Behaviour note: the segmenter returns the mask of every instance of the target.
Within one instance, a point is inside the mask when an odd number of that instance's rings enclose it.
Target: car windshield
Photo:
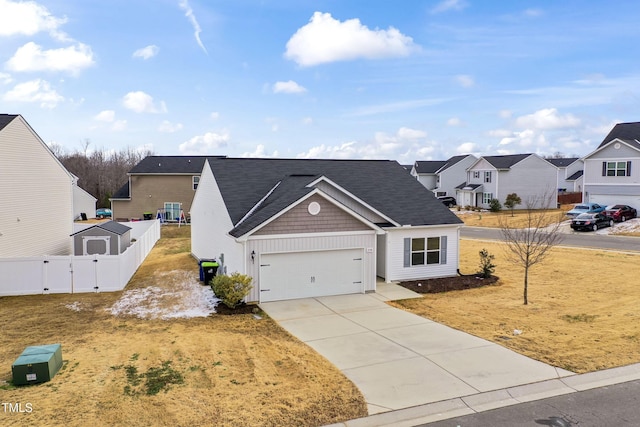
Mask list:
[[[589,206],[583,205],[578,205],[573,208],[576,210],[589,210]]]
[[[616,205],[612,207],[611,210],[621,210],[625,207],[621,205]]]
[[[577,216],[577,219],[591,219],[596,215],[592,214],[584,213]]]

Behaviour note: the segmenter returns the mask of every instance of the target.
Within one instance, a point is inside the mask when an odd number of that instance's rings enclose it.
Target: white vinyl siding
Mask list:
[[[25,121],[19,116],[0,130],[0,169],[2,176],[0,183],[0,257],[15,257],[49,255],[67,255],[71,253],[71,235],[73,231],[73,192],[72,177]]]
[[[392,281],[413,280],[429,278],[453,276],[457,274],[458,264],[458,226],[437,226],[433,227],[420,227],[389,229],[386,238],[386,266],[384,278],[388,282]],[[441,243],[439,264],[410,265],[410,250],[409,253],[411,239],[418,238],[428,238],[431,237],[439,238]],[[379,251],[384,249],[379,247]]]
[[[88,218],[94,218],[96,210],[96,198],[75,184],[73,187],[73,205],[74,211],[73,215],[75,219],[79,218],[81,215],[81,213],[85,213]]]
[[[374,231],[368,231],[355,234],[315,235],[311,233],[301,236],[270,236],[250,237],[247,242],[243,261],[246,266],[246,273],[254,278],[254,286],[246,301],[260,301],[260,294],[259,260],[261,254],[285,253],[319,251],[326,251],[346,249],[361,249],[363,254],[363,291],[375,291],[376,261],[376,235]],[[251,259],[251,252],[255,252],[255,259]]]

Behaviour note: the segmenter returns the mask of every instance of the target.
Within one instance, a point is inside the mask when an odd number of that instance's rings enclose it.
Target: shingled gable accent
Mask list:
[[[252,230],[237,239],[241,241],[251,235],[293,234],[321,232],[339,233],[345,231],[362,231],[373,230],[382,233],[380,228],[343,205],[317,188],[313,190]],[[314,201],[319,202],[322,207],[317,216],[307,213],[307,202],[310,203]],[[327,212],[331,214],[330,222],[326,217]]]
[[[323,175],[308,184],[307,187],[317,187],[320,182],[325,182],[343,194],[347,197],[355,201],[367,209],[371,210],[371,211],[385,220],[384,222],[391,224],[395,226],[402,226],[392,219],[368,204],[328,178]]]

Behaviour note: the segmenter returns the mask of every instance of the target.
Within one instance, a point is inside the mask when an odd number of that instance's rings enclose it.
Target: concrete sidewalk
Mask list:
[[[356,294],[264,303],[259,306],[290,333],[309,345],[335,365],[360,389],[368,405],[369,413],[393,418],[393,413],[384,413],[439,402],[476,396],[476,406],[489,408],[508,398],[502,391],[526,384],[539,383],[549,380],[556,381],[573,373],[533,360],[493,343],[390,306],[386,304],[385,300],[415,297],[414,293],[396,285],[380,284],[376,294]]]

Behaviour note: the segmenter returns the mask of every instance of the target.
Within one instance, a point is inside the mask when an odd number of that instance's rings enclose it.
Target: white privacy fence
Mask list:
[[[48,293],[72,293],[118,291],[124,288],[137,269],[142,263],[160,237],[160,224],[158,220],[126,223],[131,229],[131,238],[136,240],[121,255],[57,256],[48,256],[0,259],[0,296]]]

